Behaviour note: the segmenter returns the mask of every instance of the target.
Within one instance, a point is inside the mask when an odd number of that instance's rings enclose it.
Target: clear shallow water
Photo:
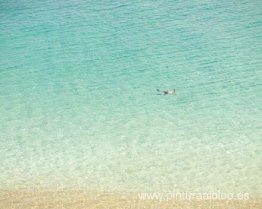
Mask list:
[[[79,188],[91,190],[130,191],[202,191],[249,192],[254,195],[260,194],[261,184],[262,88],[261,84],[262,52],[262,4],[258,1],[165,1],[136,1],[132,2],[94,1],[11,1],[1,1],[0,72],[0,153],[1,163],[0,182],[1,188]],[[155,88],[168,89],[176,88],[177,96],[157,96]]]

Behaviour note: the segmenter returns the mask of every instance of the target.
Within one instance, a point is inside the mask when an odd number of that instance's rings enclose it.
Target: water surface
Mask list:
[[[0,0],[0,29],[0,120],[0,187],[5,189],[26,188],[54,189],[59,188],[78,188],[90,190],[127,191],[205,191],[248,192],[254,195],[260,194],[261,184],[262,88],[261,84],[262,54],[262,5],[260,1],[246,0],[234,1],[202,1],[198,0],[190,1],[171,0],[165,1],[115,1],[103,0],[99,2],[78,0],[74,1]],[[177,94],[173,96],[158,96],[155,88],[166,89],[176,88]]]

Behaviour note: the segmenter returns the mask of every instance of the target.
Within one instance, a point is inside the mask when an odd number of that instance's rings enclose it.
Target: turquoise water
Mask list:
[[[0,0],[0,31],[0,118],[0,188],[5,189],[25,188],[36,189],[77,188],[89,190],[128,191],[203,191],[248,192],[254,195],[259,195],[262,188],[261,176],[262,142],[262,78],[262,2],[253,0],[227,1],[196,0],[190,1],[175,0],[159,1],[136,0],[132,1],[88,1],[78,0],[74,1]],[[176,96],[161,96],[156,94],[156,88],[165,89],[176,89]]]

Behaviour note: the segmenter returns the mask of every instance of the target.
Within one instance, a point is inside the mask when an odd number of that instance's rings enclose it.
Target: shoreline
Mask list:
[[[97,192],[89,192],[81,190],[70,190],[48,191],[22,191],[0,190],[0,208],[11,209],[11,208],[20,209],[61,209],[127,209],[191,209],[221,209],[257,209],[262,208],[262,198],[251,198],[247,200],[195,200],[197,199],[189,200],[177,200],[173,199],[166,201],[147,199],[140,199],[137,194],[131,193],[119,193]]]

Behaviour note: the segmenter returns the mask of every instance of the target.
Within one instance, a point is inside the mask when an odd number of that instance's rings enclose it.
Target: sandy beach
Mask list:
[[[167,201],[147,200],[140,200],[136,194],[124,194],[116,193],[112,194],[108,193],[96,193],[94,192],[90,193],[82,191],[56,191],[40,192],[12,191],[2,190],[0,193],[0,208],[11,209],[51,209],[92,209],[179,209],[226,209],[257,209],[262,208],[262,199],[236,200],[191,200],[193,201],[185,200],[171,200]]]

